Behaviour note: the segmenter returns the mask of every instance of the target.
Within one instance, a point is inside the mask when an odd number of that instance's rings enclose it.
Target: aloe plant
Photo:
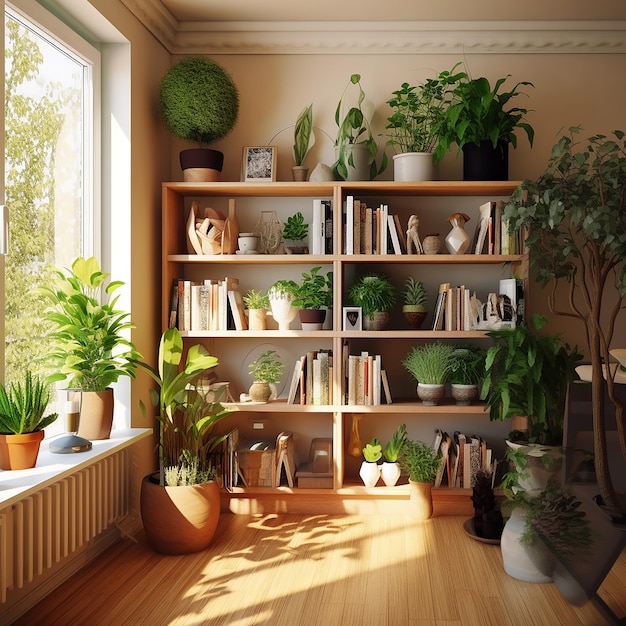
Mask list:
[[[406,424],[401,424],[396,430],[389,441],[385,446],[382,453],[386,462],[393,463],[397,462],[407,438]]]

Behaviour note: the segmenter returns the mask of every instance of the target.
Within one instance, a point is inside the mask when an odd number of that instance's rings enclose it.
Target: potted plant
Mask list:
[[[451,358],[449,377],[449,381],[451,385],[451,395],[455,400],[457,405],[464,406],[471,404],[472,400],[478,397],[479,385],[485,374],[485,358],[486,354],[484,350],[470,344],[455,345]]]
[[[426,291],[422,282],[410,276],[405,281],[402,294],[404,303],[402,307],[402,311],[405,318],[411,329],[415,330],[419,330],[428,312],[428,297]]]
[[[315,142],[315,136],[313,130],[312,109],[313,105],[312,103],[301,111],[296,120],[294,132],[294,142],[292,150],[295,165],[292,169],[294,181],[306,181],[307,177],[308,169],[303,166],[304,160]]]
[[[474,484],[472,490],[472,500],[474,511],[474,516],[472,521],[474,526],[474,532],[476,536],[484,539],[499,540],[502,534],[504,522],[501,510],[495,496],[491,471],[482,469],[477,472]]]
[[[283,229],[283,245],[286,253],[291,254],[305,254],[309,251],[306,242],[309,228],[307,223],[304,221],[304,217],[302,213],[298,211],[293,215],[288,217]]]
[[[363,316],[363,326],[365,330],[380,330],[388,326],[390,318],[389,311],[395,303],[396,297],[395,290],[389,278],[381,273],[367,273],[356,280],[349,289],[347,298],[356,306],[361,307]]]
[[[244,304],[248,310],[248,326],[249,330],[266,330],[266,313],[270,306],[270,302],[267,293],[261,290],[250,289],[243,297]]]
[[[23,382],[17,381],[10,384],[8,388],[0,383],[0,469],[7,470],[27,469],[35,466],[41,441],[44,437],[44,429],[58,418],[58,413],[49,413],[45,415],[50,398],[49,385],[27,371]]]
[[[135,349],[133,343],[124,336],[125,332],[133,327],[129,320],[129,313],[115,308],[119,296],[110,296],[125,283],[118,281],[111,281],[105,284],[110,275],[102,271],[96,257],[87,258],[78,257],[67,272],[60,269],[55,270],[56,281],[52,284],[41,287],[35,291],[50,303],[44,316],[51,326],[48,335],[53,342],[46,358],[48,368],[53,372],[48,378],[48,382],[67,381],[69,387],[81,389],[81,406],[78,436],[87,439],[105,439],[109,437],[112,426],[114,401],[112,385],[122,376],[134,378],[137,365],[141,356]]]
[[[181,151],[180,158],[185,181],[219,181],[224,159],[223,153],[205,147],[226,136],[233,128],[237,120],[239,109],[239,98],[236,86],[224,68],[208,58],[201,56],[189,56],[174,64],[162,78],[159,89],[159,100],[162,117],[166,127],[175,137],[197,143],[199,147]]]
[[[249,391],[251,401],[256,402],[267,402],[272,394],[272,390],[271,386],[281,381],[284,365],[280,360],[280,355],[274,350],[268,350],[260,354],[256,360],[249,364],[248,369],[253,381]]]
[[[320,274],[321,267],[319,266],[311,269],[310,273],[306,272],[302,272],[302,280],[296,291],[296,297],[293,302],[293,306],[299,307],[299,314],[303,329],[312,330],[320,330],[323,325],[327,312],[325,308],[332,299],[332,272],[330,271],[323,275]]]
[[[457,144],[457,156],[462,150],[464,157],[464,180],[508,180],[508,148],[510,143],[515,149],[517,145],[516,130],[520,129],[524,131],[532,148],[534,136],[534,128],[524,120],[528,110],[524,108],[510,106],[511,99],[524,94],[519,86],[533,86],[531,82],[523,81],[517,83],[507,91],[499,91],[510,75],[497,79],[492,88],[488,79],[484,77],[472,79],[464,72],[456,74],[457,81],[452,93],[452,103],[445,110],[440,120],[436,123],[434,132],[438,135],[438,143],[434,153],[435,162],[441,160],[453,144]]]
[[[435,406],[445,395],[445,385],[448,381],[450,373],[452,355],[454,351],[453,346],[437,342],[412,347],[402,362],[404,366],[417,382],[417,394],[426,406]]]
[[[291,280],[279,279],[270,286],[267,292],[273,317],[278,324],[280,330],[289,330],[290,324],[296,316],[298,308],[293,303],[296,298],[298,287],[297,283]]]
[[[377,438],[373,438],[370,442],[366,444],[362,451],[364,459],[360,469],[359,474],[366,487],[374,487],[378,481],[380,474],[380,467],[377,462],[382,458],[382,445]]]
[[[384,460],[381,467],[381,476],[386,486],[391,487],[395,486],[401,474],[401,468],[398,460],[407,437],[406,424],[401,424],[394,432],[391,439],[387,443],[383,449],[382,454]]]
[[[361,78],[360,74],[352,74],[335,111],[335,119],[338,129],[335,141],[336,160],[332,167],[336,180],[372,180],[385,170],[387,163],[387,157],[384,152],[380,166],[376,162],[378,146],[372,134],[369,122],[365,116],[361,107],[365,98],[365,94],[360,82]],[[356,101],[349,104],[348,89],[354,85],[358,90]]]
[[[210,356],[202,344],[189,347],[182,369],[183,341],[177,328],[168,328],[161,336],[157,370],[142,362],[142,367],[158,385],[159,389],[149,391],[152,402],[157,409],[159,471],[144,478],[141,485],[140,504],[142,519],[150,545],[157,551],[167,554],[184,554],[203,550],[211,543],[219,520],[220,510],[220,493],[210,456],[227,436],[213,433],[215,425],[233,411],[224,409],[219,401],[207,401],[202,393],[196,389],[195,383],[201,375],[218,364],[218,358]]]
[[[399,89],[393,92],[393,98],[387,101],[393,112],[387,119],[388,140],[387,145],[393,146],[397,153],[393,155],[394,167],[394,181],[420,181],[433,179],[433,152],[438,140],[436,128],[451,101],[453,88],[460,76],[453,73],[458,64],[450,71],[443,71],[435,78],[430,78],[417,86],[404,82]]]
[[[626,514],[626,494],[619,494],[615,490],[609,466],[603,411],[605,393],[615,408],[622,453],[626,457],[626,414],[623,403],[615,392],[614,374],[608,376],[603,366],[610,362],[610,350],[618,313],[624,302],[624,274],[626,263],[626,242],[624,238],[624,220],[626,196],[626,144],[624,131],[614,131],[612,136],[598,135],[590,137],[581,145],[575,141],[580,128],[570,128],[570,133],[562,136],[553,148],[546,170],[534,181],[526,180],[516,190],[504,208],[504,216],[511,230],[522,228],[529,230],[526,245],[530,254],[530,262],[539,283],[553,286],[548,301],[550,310],[556,315],[572,316],[582,321],[587,343],[587,356],[591,362],[591,390],[595,469],[602,501],[622,516]],[[570,296],[557,301],[557,285],[565,282]]]
[[[426,444],[420,441],[411,440],[407,437],[403,445],[399,460],[402,470],[408,473],[410,488],[410,510],[413,517],[420,520],[425,520],[432,517],[433,509],[431,489],[441,462],[439,454]]]

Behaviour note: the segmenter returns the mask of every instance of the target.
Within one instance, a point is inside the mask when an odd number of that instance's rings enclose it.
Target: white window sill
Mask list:
[[[135,429],[113,430],[110,439],[104,440],[94,440],[92,449],[84,452],[65,454],[51,453],[48,447],[50,442],[63,435],[43,439],[35,468],[20,470],[0,470],[0,508],[7,508],[25,496],[31,494],[63,477],[71,475],[77,470],[87,467],[97,461],[129,446],[152,433],[152,429]]]

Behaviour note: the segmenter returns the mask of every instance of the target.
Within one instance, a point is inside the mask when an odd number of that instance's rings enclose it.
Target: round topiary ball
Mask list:
[[[236,86],[227,72],[218,64],[204,57],[192,56],[184,59],[173,65],[162,79],[160,86],[160,107],[164,122],[169,131],[179,138],[194,141],[202,145],[208,145],[226,136],[233,128],[237,120],[239,108],[239,98]]]

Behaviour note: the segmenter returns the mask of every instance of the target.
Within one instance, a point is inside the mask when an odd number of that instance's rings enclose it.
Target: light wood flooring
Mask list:
[[[573,625],[602,626],[607,623],[591,603],[576,609],[563,600],[554,584],[523,583],[504,573],[499,546],[481,544],[463,533],[463,517],[437,517],[423,523],[401,516],[270,515],[261,517],[223,514],[212,546],[204,552],[185,556],[162,556],[151,551],[142,533],[137,544],[125,539],[82,570],[15,623],[22,625],[123,625],[342,626],[545,626]],[[600,587],[600,595],[617,615],[626,616],[626,550]]]

